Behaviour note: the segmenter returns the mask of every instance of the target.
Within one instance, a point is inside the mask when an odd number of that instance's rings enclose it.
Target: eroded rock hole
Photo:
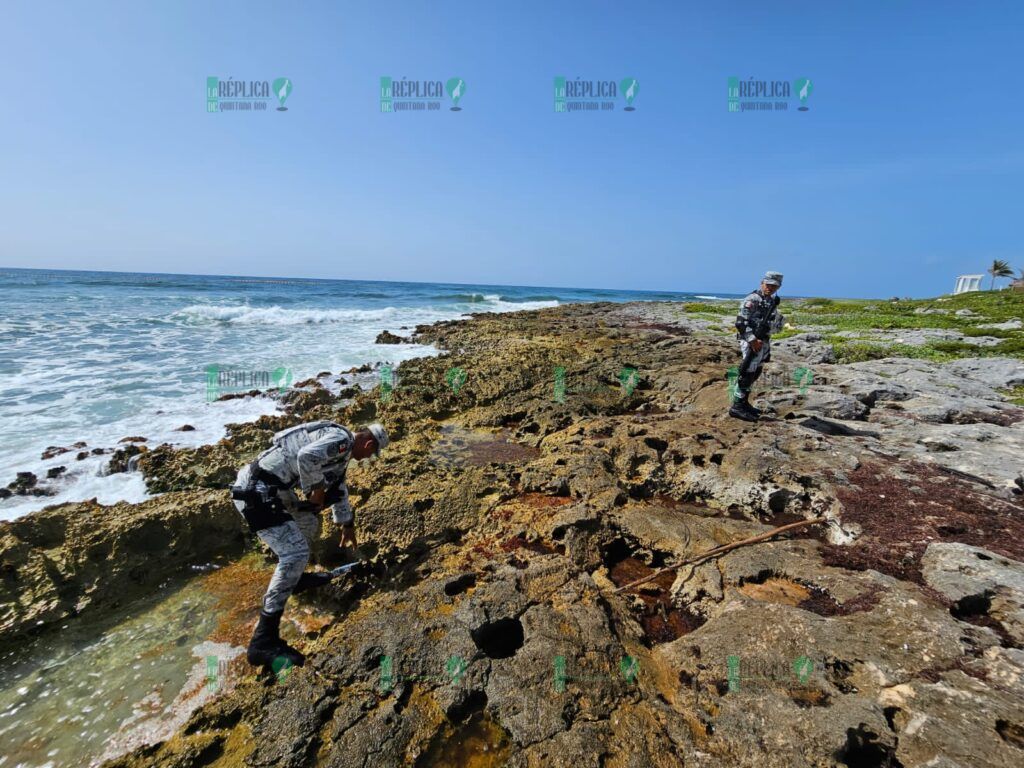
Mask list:
[[[848,728],[846,745],[837,753],[837,761],[851,768],[902,768],[902,764],[895,756],[895,748],[878,740],[878,735],[869,730],[866,724],[862,723],[856,728]]]
[[[444,587],[444,591],[447,596],[452,597],[462,593],[476,585],[476,576],[473,574],[464,574],[446,583]]]
[[[891,706],[883,708],[883,713],[889,728],[894,732],[899,732],[895,720],[897,713],[898,715],[901,711],[900,707]]]
[[[769,578],[785,578],[784,574],[782,574],[771,569],[763,569],[753,576],[740,576],[737,582],[738,587],[747,584],[764,584]]]
[[[783,489],[771,493],[768,498],[768,505],[770,510],[773,514],[777,515],[785,511],[789,499],[793,494],[787,490]]]
[[[524,632],[522,624],[517,618],[503,618],[492,622],[488,622],[471,631],[471,637],[476,645],[488,658],[495,659],[511,658],[524,644]]]
[[[1024,750],[1024,725],[1000,719],[996,721],[995,729],[1001,738],[1006,742],[1019,749]]]
[[[634,548],[623,538],[615,538],[604,548],[602,560],[605,567],[610,569],[633,554]]]
[[[668,442],[660,438],[654,437],[646,437],[643,442],[650,448],[658,452],[659,454],[666,450],[668,446]]]
[[[476,713],[482,712],[485,708],[488,700],[485,692],[481,690],[472,690],[448,707],[446,714],[449,720],[454,723],[459,723],[464,721]]]
[[[978,594],[965,596],[957,601],[950,609],[951,615],[955,618],[962,621],[969,621],[976,620],[987,615],[991,607],[991,592],[985,592]]]
[[[670,590],[676,576],[675,571],[668,571],[631,591],[627,596],[631,612],[643,629],[645,643],[648,647],[672,641],[692,631],[702,625],[706,620],[703,616],[673,605]],[[609,568],[609,579],[620,587],[649,576],[665,562],[665,553],[655,552],[650,555],[651,565],[644,563],[639,557],[632,555],[616,560]]]
[[[857,693],[858,689],[848,681],[851,676],[853,671],[853,667],[852,663],[836,658],[827,658],[823,665],[826,679],[842,693],[846,694],[853,693]]]

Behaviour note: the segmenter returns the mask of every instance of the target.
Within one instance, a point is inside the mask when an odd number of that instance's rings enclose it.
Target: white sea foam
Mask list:
[[[299,325],[341,323],[350,323],[356,321],[384,321],[397,318],[402,313],[394,307],[362,310],[358,309],[287,309],[277,306],[261,308],[246,305],[234,306],[202,305],[192,305],[175,313],[172,317],[183,319],[187,322],[204,323],[225,323],[241,325]]]
[[[505,312],[534,310],[558,306],[560,302],[555,300],[512,302],[501,300],[499,296],[488,297],[487,305],[480,309],[472,310],[476,312],[485,311]]]
[[[531,310],[559,306],[558,300],[513,302],[502,300],[499,295],[485,295],[482,302],[469,300],[444,307],[426,307],[406,308],[388,307],[377,309],[289,309],[278,306],[258,307],[247,305],[215,305],[205,304],[191,305],[173,313],[172,319],[194,324],[215,323],[239,325],[281,325],[285,326],[351,323],[380,323],[399,320],[405,323],[414,322],[418,323],[450,318],[455,314],[474,312],[505,312]]]
[[[184,448],[212,443],[223,437],[227,423],[251,421],[278,408],[274,399],[253,398],[207,403],[204,368],[213,363],[243,370],[272,370],[285,365],[296,382],[326,370],[336,372],[368,362],[386,361],[395,364],[414,357],[439,354],[433,347],[415,344],[377,346],[374,339],[384,328],[406,336],[416,325],[457,318],[472,312],[505,312],[558,306],[558,300],[508,302],[496,294],[463,294],[413,307],[387,306],[377,308],[256,306],[226,297],[211,300],[181,289],[157,296],[137,296],[129,289],[120,288],[103,296],[64,294],[54,305],[74,308],[40,317],[26,308],[2,326],[16,335],[4,391],[0,393],[0,410],[11,434],[0,445],[0,487],[10,482],[18,471],[31,471],[53,496],[13,496],[0,502],[0,519],[12,519],[49,505],[95,498],[102,504],[149,499],[141,473],[104,473],[112,451],[125,436],[144,436],[150,448],[165,442]],[[69,446],[80,440],[88,445],[44,460],[40,454],[50,446]],[[48,480],[47,471],[64,466],[63,474]],[[79,461],[76,455],[84,449],[90,455]],[[196,430],[177,431],[186,422]],[[93,448],[107,451],[93,456]]]
[[[37,475],[40,484],[55,492],[52,497],[12,496],[0,505],[0,520],[10,520],[46,506],[95,498],[99,503],[107,505],[122,501],[137,503],[151,497],[140,472],[108,474],[105,469],[111,457],[110,450],[125,447],[119,442],[123,437],[144,436],[150,448],[166,442],[179,447],[192,447],[215,442],[224,436],[226,424],[247,422],[277,411],[277,401],[262,397],[243,398],[217,403],[204,403],[197,397],[185,397],[161,411],[154,402],[153,410],[109,423],[93,426],[85,434],[58,444],[65,448],[80,439],[88,444],[84,449],[76,448],[45,460],[40,458],[41,451],[25,448],[14,459],[17,470],[31,471]],[[53,481],[45,479],[49,469],[64,466],[65,472]],[[92,456],[92,448],[105,448],[107,453]],[[194,431],[178,431],[185,423],[194,426]],[[79,461],[76,455],[83,449],[90,455]],[[49,434],[59,434],[59,425],[53,424]],[[38,450],[39,443],[31,447]]]

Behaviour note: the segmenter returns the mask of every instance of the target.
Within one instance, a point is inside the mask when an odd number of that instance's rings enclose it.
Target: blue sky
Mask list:
[[[0,121],[0,266],[741,292],[767,267],[785,272],[787,293],[838,296],[931,295],[951,291],[956,274],[981,272],[997,257],[1023,268],[1024,107],[1012,88],[1018,79],[1024,4],[1017,2],[559,2],[151,2],[9,2],[0,31],[0,59],[5,85]],[[460,76],[467,82],[461,112],[380,114],[377,83],[381,74],[420,80]],[[207,75],[255,81],[286,76],[295,84],[285,112],[206,114],[204,96]],[[554,75],[592,79],[638,78],[635,112],[555,114],[551,92]],[[813,79],[808,112],[728,113],[727,77],[775,80]]]

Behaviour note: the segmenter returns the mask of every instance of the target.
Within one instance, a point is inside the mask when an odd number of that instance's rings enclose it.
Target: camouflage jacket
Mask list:
[[[778,310],[780,300],[777,294],[771,297],[764,296],[759,290],[751,293],[742,300],[735,324],[740,339],[749,342],[757,338],[766,341],[771,333],[781,330],[785,320],[783,316]]]
[[[333,504],[333,517],[335,522],[345,524],[352,518],[345,478],[354,442],[354,435],[347,428],[329,421],[318,421],[299,425],[276,433],[272,439],[272,447],[260,455],[258,461],[261,468],[280,479],[285,486],[291,488],[298,484],[305,493],[320,483],[332,488],[339,500]]]

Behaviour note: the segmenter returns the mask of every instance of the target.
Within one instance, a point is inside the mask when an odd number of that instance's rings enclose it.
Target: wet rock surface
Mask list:
[[[777,347],[770,366],[815,365],[812,384],[764,387],[753,398],[767,413],[757,425],[728,418],[727,370],[739,362],[732,341],[671,303],[579,305],[421,326],[412,339],[447,350],[441,357],[404,361],[394,391],[286,396],[287,413],[234,427],[219,444],[184,451],[157,445],[137,459],[151,489],[168,493],[143,505],[57,507],[2,526],[6,601],[24,606],[4,626],[14,633],[36,621],[52,622],[82,595],[116,594],[142,559],[151,572],[174,568],[184,549],[210,550],[244,535],[222,485],[281,428],[302,419],[331,418],[353,426],[380,419],[391,431],[392,445],[377,461],[350,467],[348,480],[365,563],[309,600],[333,619],[306,634],[307,665],[279,681],[251,673],[230,693],[202,706],[173,737],[122,756],[108,765],[391,766],[1017,766],[1024,757],[1024,652],[1019,648],[1024,507],[1018,487],[1024,416],[997,391],[1020,374],[1015,361],[984,360],[960,365],[889,359],[844,366],[825,363],[815,339]],[[830,522],[688,566],[627,592],[616,588],[706,550],[812,516]],[[99,557],[107,569],[90,577],[62,563],[81,562],[86,550],[53,532],[77,517],[90,535],[117,548]],[[164,520],[177,544],[135,554],[129,532],[155,518]],[[325,564],[341,562],[337,529],[327,522],[317,556]],[[849,427],[824,431],[803,426],[810,419]],[[202,523],[219,527],[185,542]]]
[[[408,340],[387,330],[383,330],[376,338],[374,343],[379,344],[401,344],[408,343]]]
[[[0,525],[0,642],[8,643],[85,611],[121,606],[148,593],[168,580],[188,572],[189,566],[241,553],[244,540],[239,518],[226,492],[200,491],[172,493],[137,505],[122,503],[109,506],[88,502],[55,506]]]

